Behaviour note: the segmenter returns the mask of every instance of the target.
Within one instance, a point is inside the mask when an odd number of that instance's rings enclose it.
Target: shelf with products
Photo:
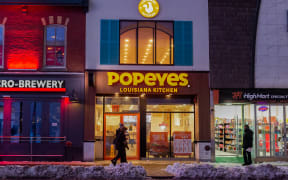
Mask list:
[[[216,118],[215,131],[215,140],[218,142],[215,145],[216,149],[225,152],[235,153],[239,153],[239,147],[241,147],[242,143],[242,133],[241,118],[240,120],[235,117],[235,119],[220,118]]]

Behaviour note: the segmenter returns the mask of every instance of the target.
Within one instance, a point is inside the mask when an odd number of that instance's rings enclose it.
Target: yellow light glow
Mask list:
[[[153,41],[153,39],[151,39],[148,41],[152,43]]]
[[[125,39],[125,42],[129,42],[129,39]]]
[[[126,44],[125,43],[125,47],[128,47],[130,45]]]

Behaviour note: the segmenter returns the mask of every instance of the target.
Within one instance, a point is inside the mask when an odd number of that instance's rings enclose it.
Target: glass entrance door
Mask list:
[[[116,151],[115,145],[113,143],[114,138],[115,139],[116,135],[116,131],[119,127],[120,122],[121,124],[122,122],[127,129],[127,139],[129,150],[126,149],[126,154],[128,159],[139,159],[140,157],[140,143],[139,136],[140,138],[139,119],[139,115],[138,113],[136,114],[105,114],[104,117],[104,158],[105,160],[114,158],[117,152]]]

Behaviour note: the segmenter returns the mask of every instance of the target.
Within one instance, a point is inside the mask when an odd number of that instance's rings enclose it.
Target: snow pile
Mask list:
[[[243,166],[225,167],[223,166],[215,167],[209,164],[186,164],[174,163],[173,165],[169,165],[166,169],[166,171],[172,174],[177,178],[200,179],[237,179],[241,180],[256,179],[276,179],[274,180],[288,179],[288,169],[282,168],[277,167],[269,164],[259,165],[254,165],[242,167]]]
[[[11,178],[33,178],[33,179],[37,178],[64,179],[94,179],[129,179],[127,178],[136,179],[144,179],[146,176],[146,172],[144,168],[140,166],[134,166],[131,164],[124,163],[116,166],[111,165],[107,167],[99,166],[79,166],[57,165],[48,165],[26,166],[18,166],[14,165],[6,166],[0,166],[0,179]]]
[[[146,177],[146,173],[145,169],[141,166],[134,166],[130,163],[123,163],[119,164],[115,165],[117,166],[113,166],[111,163],[110,166],[105,166],[106,177],[108,178],[117,179],[121,178],[126,179],[135,179],[135,178],[139,179],[143,179]]]

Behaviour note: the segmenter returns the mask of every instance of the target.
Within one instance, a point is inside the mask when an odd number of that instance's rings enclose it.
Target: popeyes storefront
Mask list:
[[[112,142],[115,137],[116,130],[119,126],[119,123],[123,123],[128,129],[128,146],[127,155],[128,159],[169,159],[174,158],[195,159],[202,159],[196,151],[200,151],[198,147],[200,143],[210,144],[209,94],[208,81],[208,73],[184,72],[158,72],[136,71],[98,71],[93,73],[95,89],[94,111],[92,116],[95,117],[94,125],[95,141],[95,159],[110,159],[115,155],[116,151],[115,147]],[[93,89],[88,87],[87,93],[89,94],[88,103],[91,108],[92,104]],[[206,155],[210,156],[210,150],[207,150]],[[91,129],[92,123],[91,126],[86,125],[87,129]]]

